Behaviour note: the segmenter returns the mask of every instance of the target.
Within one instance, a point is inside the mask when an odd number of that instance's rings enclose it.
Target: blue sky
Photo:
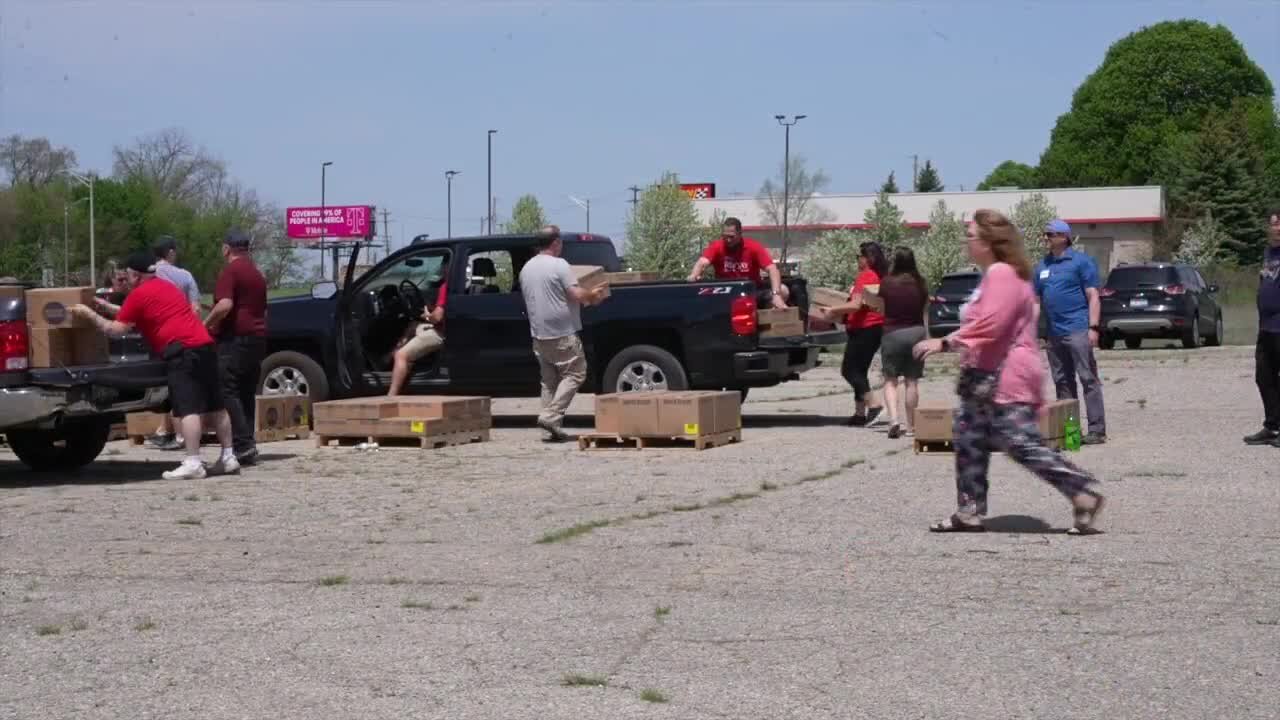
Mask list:
[[[1280,84],[1280,2],[699,2],[501,3],[269,1],[65,2],[58,0],[0,0],[0,134],[42,135],[76,150],[82,166],[109,173],[112,145],[176,125],[226,161],[233,175],[280,206],[319,204],[321,160],[329,160],[328,203],[371,203],[391,211],[394,242],[422,232],[445,235],[445,170],[454,169],[454,234],[477,232],[485,211],[486,129],[495,128],[494,190],[502,217],[518,195],[532,191],[565,229],[582,229],[584,216],[567,195],[592,198],[592,230],[622,237],[631,184],[645,185],[670,169],[687,181],[715,181],[721,194],[753,192],[780,165],[784,138],[774,114],[808,114],[792,134],[792,149],[831,175],[831,192],[871,192],[891,169],[909,179],[912,153],[934,160],[948,189],[972,188],[1001,159],[1036,162],[1057,116],[1068,109],[1072,92],[1120,36],[1161,20],[1193,17],[1228,26],[1272,79]]]

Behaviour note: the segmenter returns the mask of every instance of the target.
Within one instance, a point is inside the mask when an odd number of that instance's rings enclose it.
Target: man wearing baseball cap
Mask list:
[[[1106,443],[1106,427],[1102,387],[1093,350],[1098,345],[1101,329],[1098,267],[1090,256],[1071,248],[1071,227],[1062,219],[1053,219],[1043,230],[1049,251],[1036,267],[1033,274],[1034,287],[1048,325],[1048,357],[1058,400],[1077,398],[1077,376],[1083,389],[1088,428],[1083,444],[1093,445]]]
[[[225,235],[222,249],[225,265],[216,282],[214,294],[215,304],[206,321],[206,328],[216,338],[223,398],[232,426],[234,451],[241,464],[252,464],[258,455],[254,430],[254,418],[260,369],[266,350],[266,320],[267,288],[265,279],[250,256],[251,240],[247,234],[234,228]]]
[[[166,360],[169,398],[174,415],[178,417],[187,457],[178,468],[163,473],[165,479],[201,479],[210,471],[216,474],[234,474],[239,472],[240,466],[233,452],[230,421],[223,407],[213,340],[191,306],[186,295],[174,284],[156,277],[153,256],[144,252],[131,255],[126,265],[131,288],[115,320],[108,320],[87,306],[78,303],[70,309],[74,314],[90,321],[108,336],[121,337],[137,329],[156,353]],[[205,413],[211,415],[221,447],[220,459],[207,471],[200,458],[200,443],[202,436],[202,417]]]

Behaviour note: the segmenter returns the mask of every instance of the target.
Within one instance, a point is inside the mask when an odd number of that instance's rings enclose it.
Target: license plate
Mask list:
[[[1143,298],[1135,298],[1130,301],[1130,307],[1135,308],[1144,308],[1148,307],[1149,303],[1147,299]]]

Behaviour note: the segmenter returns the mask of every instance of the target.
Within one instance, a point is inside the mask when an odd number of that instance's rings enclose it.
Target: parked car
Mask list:
[[[1215,296],[1218,286],[1207,284],[1197,269],[1188,265],[1165,263],[1119,265],[1113,269],[1100,293],[1102,333],[1099,345],[1104,349],[1112,349],[1117,341],[1122,341],[1130,349],[1137,349],[1145,338],[1180,339],[1184,347],[1194,348],[1204,344],[1214,346],[1222,345],[1224,329],[1222,309]]]
[[[9,292],[0,293],[0,431],[19,460],[36,471],[71,471],[95,460],[108,440],[111,425],[122,421],[127,412],[165,409],[168,399],[165,363],[139,351],[129,338],[111,344],[109,361],[101,364],[51,368],[29,368],[30,333],[28,329],[25,303],[20,287],[6,286]]]
[[[981,281],[981,274],[976,271],[963,271],[945,275],[930,298],[927,319],[929,335],[934,338],[942,337],[958,329],[960,325],[959,310]]]
[[[398,338],[447,279],[446,341],[442,351],[421,361],[410,375],[407,392],[421,394],[471,394],[498,397],[536,397],[539,393],[539,367],[532,351],[528,320],[518,284],[519,269],[536,251],[532,234],[418,241],[384,259],[358,278],[354,278],[354,254],[342,289],[329,282],[316,285],[310,297],[275,299],[268,306],[268,355],[262,368],[261,393],[307,394],[312,400],[385,394],[390,380],[390,355]],[[843,342],[841,331],[761,338],[757,324],[755,283],[744,281],[656,281],[614,286],[606,303],[582,310],[583,340],[591,371],[582,391],[608,393],[638,390],[735,389],[741,391],[786,382],[817,365],[820,348]],[[621,268],[614,246],[606,236],[565,233],[563,257],[571,264],[600,266],[611,272]],[[785,279],[794,302],[807,316],[807,285],[802,277]]]

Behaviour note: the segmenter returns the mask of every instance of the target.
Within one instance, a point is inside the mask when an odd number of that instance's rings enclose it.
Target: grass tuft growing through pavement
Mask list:
[[[320,578],[317,582],[317,585],[324,587],[329,587],[346,585],[351,581],[348,575],[334,575]]]
[[[669,702],[669,697],[659,690],[651,688],[648,688],[641,691],[639,694],[640,699],[646,702],[655,703],[665,703]]]
[[[434,609],[432,603],[428,601],[420,601],[408,599],[401,602],[401,607],[405,609],[428,610]]]
[[[48,625],[43,625],[36,628],[36,634],[39,636],[50,636],[59,635],[62,631],[61,626],[50,624]]]
[[[134,626],[134,630],[138,632],[146,632],[155,629],[157,626],[155,622],[148,618],[140,621]]]
[[[562,677],[562,685],[568,687],[607,687],[608,683],[608,679],[602,676],[571,673]]]

